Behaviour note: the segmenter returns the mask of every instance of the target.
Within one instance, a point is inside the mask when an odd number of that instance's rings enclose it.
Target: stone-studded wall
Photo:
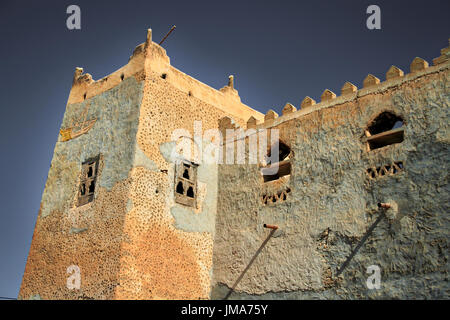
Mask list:
[[[203,299],[209,297],[212,262],[212,251],[217,193],[217,168],[215,164],[207,164],[196,158],[187,158],[199,164],[197,175],[197,204],[194,209],[174,202],[174,149],[181,146],[172,140],[172,131],[185,128],[193,137],[194,120],[200,122],[199,134],[217,128],[219,119],[225,116],[234,117],[236,125],[243,125],[248,117],[263,118],[262,114],[242,104],[232,82],[220,90],[215,90],[172,67],[164,49],[151,41],[151,29],[146,42],[136,47],[127,65],[96,82],[79,67],[76,71],[61,129],[76,127],[77,122],[96,119],[94,126],[85,134],[66,141],[61,137],[57,143],[41,205],[19,298],[67,299]],[[100,165],[94,202],[76,207],[82,162],[100,154]],[[81,273],[81,290],[69,290],[66,285],[67,267],[72,265],[79,266]],[[202,146],[206,147],[213,142],[206,136]]]
[[[279,119],[272,110],[265,116],[243,104],[230,78],[228,85],[217,91],[172,67],[164,49],[151,41],[150,29],[146,42],[136,47],[127,65],[96,82],[79,68],[76,72],[61,129],[73,126],[76,121],[97,119],[92,129],[73,139],[57,142],[43,197],[21,288],[19,298],[72,299],[192,299],[223,298],[255,254],[261,251],[255,262],[236,287],[235,298],[273,298],[448,297],[448,176],[449,115],[448,50],[444,49],[430,69],[422,59],[415,59],[411,67],[414,74],[403,77],[403,73],[393,66],[389,71],[386,84],[369,75],[364,82],[365,88],[359,91],[351,84],[344,85],[341,98],[326,90],[317,106],[311,98],[305,99],[299,112],[288,103]],[[187,159],[198,163],[197,182],[197,205],[193,208],[175,203],[175,150],[179,151],[190,138],[184,137],[181,144],[172,141],[172,132],[185,128],[187,136],[193,137],[195,120],[202,124],[198,131],[204,133],[211,129],[243,127],[247,119],[247,128],[280,128],[280,137],[293,151],[292,175],[264,184],[257,165],[225,165],[207,164],[194,156]],[[405,122],[405,139],[402,143],[367,152],[363,134],[367,124],[379,113],[387,110],[402,116]],[[76,208],[82,161],[98,155],[100,163],[94,202]],[[340,277],[335,276],[337,270],[379,214],[378,202],[394,202],[399,208],[397,218],[382,221]],[[366,169],[390,164],[401,160],[405,169],[396,175],[369,179]],[[382,269],[382,289],[370,291],[365,288],[366,268],[374,263]],[[66,285],[67,268],[72,265],[79,266],[81,273],[81,290],[69,290]],[[277,224],[280,228],[259,251],[260,246],[270,233],[262,223]],[[263,197],[286,194],[286,200],[264,204]],[[201,138],[204,150],[217,140],[205,136]]]
[[[146,45],[146,58],[144,95],[140,112],[135,161],[134,166],[130,173],[133,183],[130,194],[129,211],[125,223],[124,234],[129,240],[122,246],[120,275],[121,285],[117,293],[118,299],[209,299],[212,262],[212,252],[215,224],[217,189],[217,170],[215,164],[199,163],[197,175],[197,207],[193,208],[176,203],[174,195],[175,159],[172,152],[177,144],[172,141],[172,133],[177,129],[185,129],[194,138],[194,121],[202,122],[200,132],[217,128],[219,119],[227,115],[236,119],[236,124],[245,125],[245,119],[251,116],[262,118],[262,114],[252,110],[241,103],[236,91],[229,93],[215,90],[182,73],[171,66],[164,49],[152,42],[150,33]],[[212,142],[208,139],[204,139],[204,146]],[[198,163],[199,159],[188,158],[194,160]]]
[[[127,209],[126,205],[130,186],[129,172],[133,165],[134,152],[139,113],[144,83],[140,78],[130,75],[114,87],[80,102],[68,103],[61,128],[65,129],[80,121],[97,119],[93,127],[85,134],[67,141],[62,141],[61,135],[56,145],[43,196],[20,292],[19,298],[39,297],[43,299],[113,299],[118,281],[117,276],[119,268],[121,243],[125,240],[122,230]],[[84,161],[100,154],[100,163],[94,201],[80,207],[76,207],[81,171],[81,166]],[[67,278],[72,275],[67,273],[67,268],[72,265],[79,266],[81,273],[81,290],[69,290],[66,285]],[[85,92],[79,90],[80,73],[75,75],[72,97],[78,89],[81,95]]]
[[[260,252],[229,298],[235,299],[380,298],[449,298],[448,272],[449,212],[449,120],[450,83],[447,63],[446,67],[436,67],[427,74],[407,81],[403,80],[373,89],[363,89],[360,94],[352,90],[353,96],[326,106],[328,92],[322,97],[325,106],[312,109],[311,104],[299,116],[281,120],[270,120],[274,114],[265,117],[273,123],[268,127],[280,129],[280,139],[292,148],[294,157],[291,175],[278,181],[264,183],[257,165],[220,165],[218,176],[218,199],[213,261],[213,299],[224,298],[255,255]],[[391,111],[403,118],[405,125],[404,142],[368,151],[364,141],[367,124],[383,111]],[[377,207],[377,202],[388,202],[398,205],[398,213],[395,219],[383,218],[340,276],[335,274],[383,210]],[[404,170],[396,174],[370,179],[366,172],[368,168],[389,165],[398,161],[403,162]],[[366,286],[366,268],[375,264],[381,268],[381,289],[369,290]],[[265,195],[274,195],[289,188],[286,201],[264,204],[261,198]],[[263,223],[278,225],[280,229],[276,231],[264,247],[259,249],[270,233]]]

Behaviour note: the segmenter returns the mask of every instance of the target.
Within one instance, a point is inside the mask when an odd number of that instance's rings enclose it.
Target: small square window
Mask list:
[[[86,160],[82,165],[80,183],[78,193],[78,197],[77,206],[81,206],[90,202],[94,201],[94,196],[96,185],[96,180],[98,171],[99,157],[98,155],[97,157]]]

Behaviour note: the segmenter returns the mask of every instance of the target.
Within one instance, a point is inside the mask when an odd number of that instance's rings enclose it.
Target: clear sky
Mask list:
[[[46,179],[70,89],[75,67],[82,67],[96,79],[102,78],[126,64],[135,47],[145,41],[147,28],[153,28],[153,41],[159,42],[174,24],[178,27],[163,44],[174,67],[217,89],[227,84],[228,75],[235,75],[235,85],[244,103],[264,113],[271,108],[279,113],[287,101],[298,107],[306,95],[318,101],[322,92],[327,88],[339,95],[341,86],[348,80],[359,87],[369,72],[383,80],[389,67],[395,65],[407,72],[414,57],[419,56],[430,63],[448,43],[450,32],[450,1],[446,0],[371,0],[255,1],[245,0],[209,1],[183,0],[134,1],[66,0],[43,1],[0,0],[0,81],[1,99],[0,118],[1,164],[3,181],[0,185],[1,204],[0,215],[0,297],[17,297]],[[81,30],[68,30],[66,26],[66,7],[76,3],[81,9]],[[381,30],[369,30],[366,26],[366,9],[373,3],[381,8]]]

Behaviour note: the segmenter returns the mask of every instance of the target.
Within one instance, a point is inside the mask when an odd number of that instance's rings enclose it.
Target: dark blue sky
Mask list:
[[[432,59],[439,56],[439,49],[447,46],[450,33],[450,1],[377,0],[251,1],[238,0],[218,1],[173,0],[145,1],[75,1],[40,1],[0,0],[0,7],[1,118],[0,134],[2,153],[1,162],[3,181],[0,186],[1,201],[0,218],[0,296],[13,297],[17,296],[53,151],[65,109],[75,67],[82,67],[97,80],[126,64],[134,48],[145,40],[147,28],[152,28],[154,41],[159,42],[174,23],[177,28],[164,44],[173,65],[182,71],[217,89],[225,85],[229,74],[235,75],[235,85],[244,103],[264,113],[271,107],[279,113],[287,101],[298,107],[306,94],[319,102],[322,91],[327,88],[338,94],[343,84],[348,80],[360,88],[366,75],[372,73],[383,81],[389,66],[396,65],[407,73],[413,57],[419,56],[432,63]],[[81,7],[81,30],[67,30],[66,25],[66,7],[75,3]],[[366,9],[371,3],[381,7],[381,30],[367,30],[366,25]]]

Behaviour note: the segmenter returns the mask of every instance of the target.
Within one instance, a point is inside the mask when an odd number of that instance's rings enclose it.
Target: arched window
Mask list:
[[[187,197],[194,198],[194,193],[193,188],[191,185],[187,191]]]
[[[279,141],[272,145],[268,152],[266,157],[266,161],[267,165],[261,168],[261,172],[263,176],[265,182],[276,180],[291,173],[291,165],[290,161],[291,149],[286,144],[281,141]]]
[[[183,195],[184,194],[184,190],[182,181],[179,181],[176,187],[176,193]]]
[[[370,123],[365,131],[365,134],[367,138],[368,151],[384,147],[392,144],[401,143],[404,139],[404,124],[402,118],[390,112],[384,112],[379,115]]]

